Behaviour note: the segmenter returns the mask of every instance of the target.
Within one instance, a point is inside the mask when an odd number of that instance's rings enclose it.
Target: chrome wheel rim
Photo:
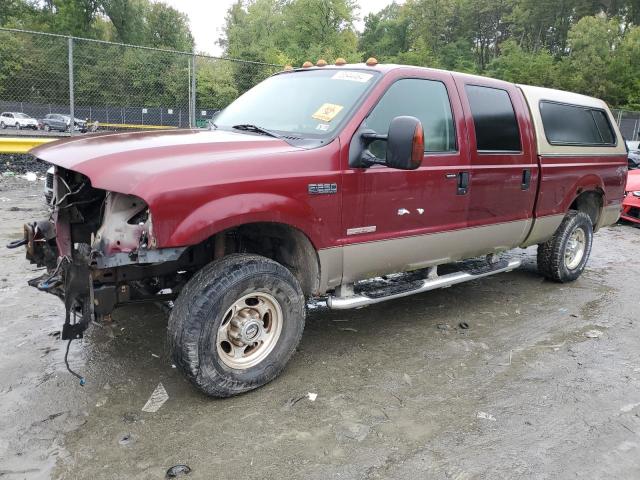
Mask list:
[[[568,269],[572,270],[578,267],[583,259],[586,248],[586,234],[582,228],[578,228],[573,231],[567,242],[565,253],[565,264]]]
[[[282,332],[283,319],[282,310],[278,301],[270,294],[263,292],[255,292],[246,295],[237,300],[225,313],[215,339],[218,356],[226,366],[234,369],[243,370],[256,366],[261,362],[272,352]]]

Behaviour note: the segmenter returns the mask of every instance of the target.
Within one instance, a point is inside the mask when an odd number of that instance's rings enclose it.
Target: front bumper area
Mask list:
[[[632,192],[628,192],[625,197],[623,201],[623,207],[621,215],[621,219],[631,222],[640,224],[640,197],[635,196]]]
[[[24,239],[10,244],[12,248],[25,245],[26,259],[40,267],[46,267],[48,272],[29,281],[29,285],[58,297],[64,302],[66,312],[61,338],[67,340],[81,338],[92,321],[100,322],[120,305],[149,301],[160,302],[175,299],[177,289],[184,281],[176,280],[171,283],[170,293],[161,293],[165,285],[157,279],[174,273],[180,268],[188,268],[189,259],[181,259],[186,248],[176,248],[149,250],[143,249],[130,253],[120,253],[104,256],[84,243],[74,243],[68,255],[60,255],[56,240],[56,228],[54,223],[48,220],[24,224]]]

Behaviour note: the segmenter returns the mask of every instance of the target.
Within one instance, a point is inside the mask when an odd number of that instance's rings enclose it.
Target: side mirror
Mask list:
[[[386,163],[388,167],[404,170],[413,170],[419,168],[422,162],[424,154],[424,133],[420,120],[414,117],[408,116],[400,116],[395,118],[391,121],[387,138],[387,150]]]
[[[420,167],[424,154],[424,133],[421,123],[417,118],[409,116],[397,116],[391,121],[387,135],[382,135],[369,131],[363,131],[360,136],[361,140],[361,153],[355,158],[350,159],[350,166],[358,168],[366,168],[376,164],[384,165],[391,168],[406,170],[413,170]],[[386,159],[380,159],[368,150],[369,145],[378,140],[387,142]]]

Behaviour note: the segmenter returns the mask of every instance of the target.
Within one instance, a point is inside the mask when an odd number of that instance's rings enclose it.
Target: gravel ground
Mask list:
[[[187,478],[422,479],[640,479],[640,295],[640,229],[617,225],[597,233],[589,268],[576,283],[560,285],[543,280],[535,271],[535,248],[513,252],[525,261],[518,271],[355,311],[310,313],[300,349],[281,377],[262,389],[228,400],[211,400],[196,392],[171,365],[165,343],[166,315],[152,306],[120,309],[109,326],[91,328],[84,340],[71,344],[71,365],[88,378],[84,388],[63,368],[64,344],[52,335],[64,321],[62,303],[25,285],[37,272],[25,262],[23,251],[1,250],[0,299],[0,333],[6,340],[0,354],[0,478],[160,479],[173,464],[186,463],[193,470]],[[0,238],[4,243],[18,238],[22,222],[43,215],[40,185],[4,177],[0,184]],[[155,414],[140,411],[159,382],[165,386],[170,398]],[[315,402],[306,397],[309,392],[318,394]],[[463,321],[469,324],[468,330],[457,326]]]
[[[44,174],[50,165],[37,159],[37,158],[29,154],[0,154],[0,174],[7,176],[13,174],[24,174],[28,172],[32,172]]]

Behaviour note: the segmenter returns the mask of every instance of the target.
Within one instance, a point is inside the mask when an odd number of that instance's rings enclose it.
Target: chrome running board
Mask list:
[[[413,288],[383,296],[379,295],[373,296],[368,296],[365,292],[342,297],[330,296],[327,299],[327,305],[330,309],[339,310],[358,308],[390,300],[404,297],[437,289],[449,287],[454,285],[500,273],[512,271],[521,265],[521,260],[505,260],[492,267],[488,266],[484,269],[468,271],[461,271],[440,276],[434,276],[422,280],[417,284],[412,284]]]

